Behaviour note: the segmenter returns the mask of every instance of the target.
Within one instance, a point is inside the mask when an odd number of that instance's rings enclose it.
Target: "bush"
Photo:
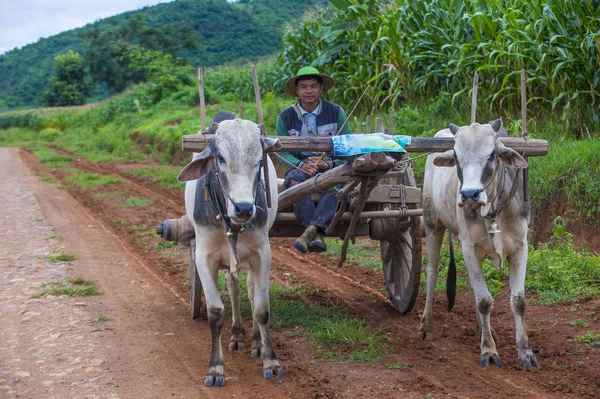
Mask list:
[[[62,135],[62,133],[59,129],[53,128],[46,128],[41,131],[39,135],[40,139],[50,142],[52,142]]]

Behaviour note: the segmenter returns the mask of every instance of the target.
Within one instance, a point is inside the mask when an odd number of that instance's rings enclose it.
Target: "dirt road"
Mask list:
[[[514,326],[505,294],[495,300],[492,322],[500,337],[499,348],[504,367],[484,369],[478,366],[478,340],[475,333],[472,300],[469,296],[459,296],[455,312],[445,313],[443,299],[434,306],[436,329],[433,343],[419,342],[415,337],[423,301],[421,294],[414,311],[403,317],[395,313],[380,290],[383,285],[380,270],[350,265],[338,270],[333,259],[323,256],[300,256],[290,249],[290,240],[273,240],[273,278],[280,283],[304,282],[318,289],[321,302],[334,303],[384,329],[388,339],[388,352],[377,364],[327,363],[319,359],[313,343],[285,330],[273,330],[274,344],[287,377],[281,383],[263,380],[260,361],[249,359],[249,352],[226,352],[226,386],[220,390],[201,386],[209,357],[210,333],[204,320],[190,320],[185,295],[185,263],[156,258],[156,254],[135,245],[140,236],[122,226],[128,222],[146,230],[167,217],[179,217],[184,210],[181,195],[125,175],[128,165],[98,165],[77,159],[70,166],[81,170],[120,176],[125,181],[114,189],[153,199],[154,205],[142,208],[119,208],[110,196],[101,196],[92,190],[61,190],[39,178],[47,175],[61,181],[61,171],[37,164],[30,154],[14,149],[0,149],[0,214],[4,220],[0,244],[0,397],[15,398],[312,398],[316,397],[465,398],[598,398],[600,351],[576,343],[573,338],[588,331],[600,331],[598,317],[588,317],[590,326],[585,332],[568,323],[600,310],[599,300],[576,305],[576,310],[557,307],[528,306],[527,317],[531,342],[543,368],[526,372],[515,367]],[[102,295],[87,297],[30,297],[40,291],[43,282],[60,280],[66,276],[97,281]],[[50,262],[51,254],[70,253],[77,258],[69,263]],[[398,370],[387,366],[399,362],[407,366]],[[230,323],[226,322],[224,337],[229,337]]]

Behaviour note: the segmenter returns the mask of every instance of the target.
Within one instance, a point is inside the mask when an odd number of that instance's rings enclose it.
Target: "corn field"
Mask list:
[[[285,33],[278,61],[284,76],[291,76],[302,66],[310,64],[331,75],[337,82],[331,93],[332,98],[346,107],[353,105],[367,85],[372,85],[360,106],[361,114],[383,111],[449,94],[454,102],[467,104],[474,74],[479,73],[479,107],[484,107],[491,114],[517,114],[520,107],[520,69],[526,69],[528,109],[535,115],[549,113],[561,115],[575,137],[593,136],[600,123],[600,0],[387,0],[329,0],[333,6],[319,9],[306,16],[302,23]]]

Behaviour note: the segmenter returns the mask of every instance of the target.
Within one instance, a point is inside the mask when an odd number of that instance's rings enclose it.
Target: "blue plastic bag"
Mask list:
[[[397,135],[391,135],[383,133],[374,133],[372,134],[355,134],[341,135],[332,137],[333,145],[333,156],[343,157],[357,155],[372,152],[405,152],[407,151],[403,148],[411,143],[411,136]]]

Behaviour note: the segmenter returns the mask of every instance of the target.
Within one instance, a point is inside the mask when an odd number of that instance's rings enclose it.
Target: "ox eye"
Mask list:
[[[494,161],[496,157],[496,151],[493,151],[489,157],[490,162],[491,161]]]
[[[219,163],[221,163],[225,164],[226,162],[224,158],[222,157],[224,156],[218,155],[217,158]]]

